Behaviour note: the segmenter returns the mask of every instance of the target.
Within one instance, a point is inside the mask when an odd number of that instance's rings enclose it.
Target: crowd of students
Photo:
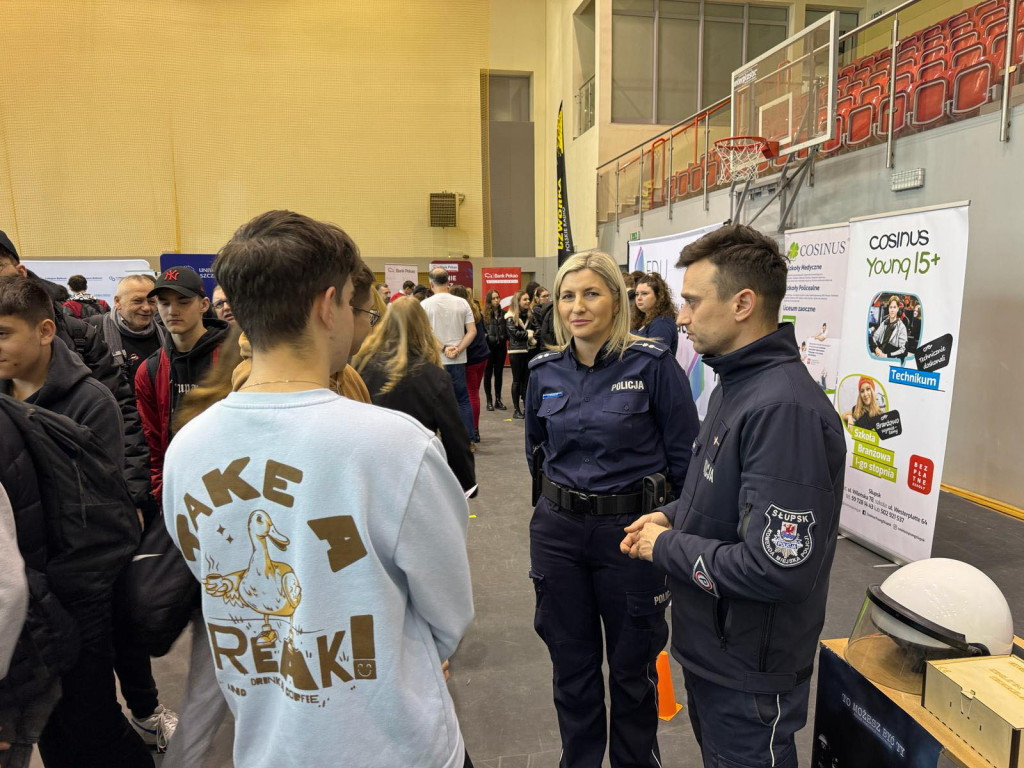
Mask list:
[[[46,767],[151,767],[150,745],[165,751],[164,768],[201,765],[229,709],[235,717],[234,762],[240,766],[413,765],[472,766],[447,686],[447,662],[474,617],[466,539],[469,498],[477,491],[472,444],[479,439],[480,385],[489,408],[500,410],[505,355],[511,363],[513,418],[523,418],[536,507],[530,530],[538,632],[551,651],[564,765],[599,765],[610,744],[613,765],[658,765],[655,658],[668,637],[664,613],[675,591],[673,652],[686,671],[692,721],[708,767],[730,758],[748,765],[796,765],[792,734],[804,724],[813,639],[822,626],[846,450],[837,414],[801,366],[791,326],[775,326],[787,268],[773,241],[745,227],[727,227],[683,251],[688,270],[679,317],[692,344],[732,385],[713,396],[714,417],[699,425],[687,381],[673,355],[678,339],[673,300],[659,274],[637,274],[631,292],[610,256],[595,252],[573,257],[560,268],[552,292],[533,283],[504,307],[494,291],[478,306],[468,288],[450,285],[444,269],[430,272],[430,290],[408,283],[390,298],[343,229],[292,212],[271,210],[242,226],[216,256],[214,296],[187,266],[121,280],[110,312],[95,312],[85,285],[76,282],[74,296],[28,272],[7,235],[0,235],[0,554],[8,566],[0,581],[0,766],[26,766],[36,742]],[[164,652],[192,624],[187,690],[178,714],[161,705],[149,658]],[[612,704],[611,737],[605,727],[601,626],[608,650]],[[806,446],[792,453],[763,449],[782,440]],[[70,458],[56,475],[45,459],[62,452]],[[115,695],[115,678],[130,711],[124,715]],[[746,634],[727,637],[734,618]]]

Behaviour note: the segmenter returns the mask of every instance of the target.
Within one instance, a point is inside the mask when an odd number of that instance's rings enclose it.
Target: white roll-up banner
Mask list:
[[[153,275],[154,271],[145,259],[83,259],[79,260],[27,260],[23,262],[25,266],[39,277],[67,288],[67,282],[70,275],[81,274],[86,278],[88,285],[88,292],[97,298],[105,300],[113,308],[113,299],[118,282],[128,274],[143,274]]]
[[[847,432],[848,459],[841,529],[860,542],[900,563],[930,557],[931,552],[954,383],[969,232],[968,203],[962,203],[852,220],[837,384],[833,396]]]
[[[704,235],[721,227],[720,222],[712,225],[676,234],[644,240],[629,241],[628,246],[628,263],[632,270],[659,273],[668,285],[674,304],[679,306],[685,269],[676,266],[681,250]],[[680,334],[676,358],[687,375],[700,418],[706,415],[710,395],[714,385],[714,373],[701,362],[701,358],[684,335]]]
[[[385,276],[385,282],[388,286],[389,290],[392,295],[401,291],[404,282],[410,281],[414,284],[418,284],[418,269],[416,265],[394,264],[385,264],[384,272]]]
[[[828,395],[832,395],[836,386],[843,327],[843,308],[849,248],[849,225],[845,223],[789,231],[785,232],[785,253],[789,259],[786,294],[781,307],[781,321],[794,324],[802,362],[806,365],[812,377]]]

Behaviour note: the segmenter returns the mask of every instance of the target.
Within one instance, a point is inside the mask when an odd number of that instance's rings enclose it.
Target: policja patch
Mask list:
[[[815,519],[812,511],[793,512],[771,503],[765,513],[767,524],[762,536],[763,548],[768,557],[782,567],[793,567],[806,561],[811,554],[813,546],[812,529],[815,524]]]

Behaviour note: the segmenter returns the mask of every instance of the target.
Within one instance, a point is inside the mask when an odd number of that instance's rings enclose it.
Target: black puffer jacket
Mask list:
[[[19,551],[24,561],[30,596],[29,610],[6,676],[0,682],[0,710],[26,705],[45,690],[52,678],[52,673],[69,667],[78,655],[79,639],[76,624],[61,604],[58,596],[63,586],[59,578],[52,583],[47,575],[48,549],[47,521],[34,465],[19,431],[7,413],[0,409],[0,481],[8,495],[13,510]]]
[[[124,475],[135,505],[144,509],[151,504],[149,476],[149,453],[132,390],[119,374],[119,368],[97,328],[87,322],[65,314],[60,303],[56,298],[62,289],[57,285],[28,271],[28,276],[36,281],[55,301],[55,322],[57,326],[57,335],[69,349],[74,350],[91,371],[91,375],[111,392],[117,401],[123,424]]]

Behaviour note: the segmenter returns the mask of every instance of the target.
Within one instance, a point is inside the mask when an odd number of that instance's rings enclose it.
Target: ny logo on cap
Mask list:
[[[179,270],[175,269],[168,269],[164,275],[164,279],[167,280],[177,281],[179,278]]]

